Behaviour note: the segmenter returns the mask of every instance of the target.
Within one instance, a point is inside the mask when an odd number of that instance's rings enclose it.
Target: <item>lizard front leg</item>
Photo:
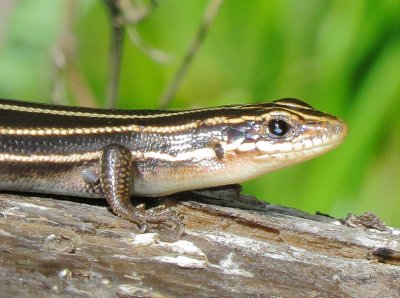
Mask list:
[[[167,209],[163,206],[160,206],[146,210],[142,204],[134,208],[130,200],[132,190],[134,175],[133,175],[136,165],[133,157],[129,149],[121,145],[115,144],[111,144],[104,147],[100,161],[100,182],[104,195],[108,202],[113,212],[117,215],[127,220],[138,224],[144,233],[149,223],[156,223],[173,222],[178,226],[180,235],[184,230],[183,224],[181,223],[182,217],[171,210]]]

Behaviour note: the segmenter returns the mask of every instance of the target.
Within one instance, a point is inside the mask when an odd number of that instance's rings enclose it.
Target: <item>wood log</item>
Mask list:
[[[400,230],[388,227],[371,213],[339,220],[323,215],[312,215],[293,209],[271,205],[241,194],[239,189],[234,187],[183,193],[161,199],[142,199],[150,205],[162,203],[182,214],[187,230],[179,238],[176,228],[167,226],[153,226],[145,233],[141,233],[137,226],[112,214],[107,207],[105,200],[81,199],[50,196],[7,194],[0,194],[0,280],[2,297],[28,296],[119,297],[393,297],[400,296]]]

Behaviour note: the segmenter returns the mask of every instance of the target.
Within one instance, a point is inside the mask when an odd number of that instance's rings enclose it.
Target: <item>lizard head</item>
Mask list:
[[[260,105],[242,106],[243,112],[240,117],[241,121],[237,121],[224,128],[222,135],[222,145],[227,163],[234,163],[240,161],[244,169],[248,166],[246,170],[251,178],[265,173],[310,159],[325,153],[334,148],[344,141],[348,130],[346,124],[337,117],[321,112],[300,100],[288,98]]]

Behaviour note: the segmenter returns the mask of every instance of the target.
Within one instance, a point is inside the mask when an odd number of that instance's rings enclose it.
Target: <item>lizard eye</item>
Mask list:
[[[267,125],[269,133],[274,136],[277,137],[282,137],[286,135],[289,131],[291,127],[290,126],[286,121],[279,119],[273,119],[269,121]]]

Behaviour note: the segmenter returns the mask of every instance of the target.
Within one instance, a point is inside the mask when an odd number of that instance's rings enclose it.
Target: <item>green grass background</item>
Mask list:
[[[262,102],[284,97],[300,98],[319,109],[339,116],[346,120],[350,128],[348,139],[340,148],[312,161],[273,173],[245,183],[245,191],[270,202],[313,212],[317,210],[341,218],[350,212],[358,214],[367,211],[375,212],[390,225],[400,227],[400,0],[365,1],[331,0],[226,0],[172,103],[172,108],[206,107],[225,104]],[[98,106],[104,106],[106,93],[109,32],[109,23],[102,1],[88,0],[35,0],[13,1],[4,1],[0,16],[0,97],[43,102],[52,101],[55,76],[63,83],[62,94],[67,104],[81,104],[85,97],[93,98]],[[118,105],[124,108],[157,108],[161,93],[175,72],[199,25],[209,1],[163,0],[152,14],[136,27],[141,37],[150,46],[167,52],[172,58],[169,63],[156,63],[126,38],[125,42]],[[55,49],[61,44],[71,49],[67,66],[60,71],[55,70],[53,60]]]

